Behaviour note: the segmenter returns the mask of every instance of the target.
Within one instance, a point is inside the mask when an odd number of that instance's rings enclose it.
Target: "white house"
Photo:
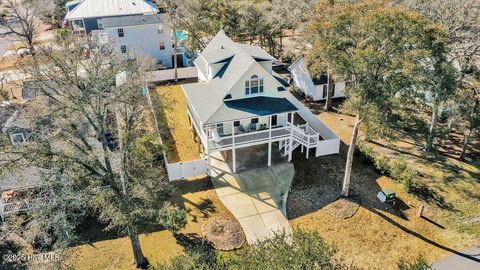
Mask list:
[[[288,86],[278,80],[272,70],[274,58],[259,47],[237,43],[228,38],[224,32],[220,31],[210,42],[194,62],[198,70],[199,83],[181,85],[187,99],[187,109],[192,125],[200,140],[209,165],[211,153],[221,152],[232,158],[232,170],[236,172],[236,149],[264,144],[268,144],[268,161],[266,165],[270,166],[272,162],[272,147],[277,147],[291,160],[293,150],[298,147],[309,150],[314,149],[316,156],[338,153],[339,149],[339,138],[287,90]],[[310,151],[306,151],[307,158]]]
[[[165,22],[167,18],[165,14],[154,14],[150,15],[135,15],[123,17],[109,17],[101,19],[102,29],[92,31],[92,36],[97,39],[102,43],[112,43],[117,52],[147,56],[151,57],[167,68],[173,67],[173,58],[172,60],[173,50],[171,36],[171,30]]]
[[[312,78],[304,62],[303,57],[300,57],[290,66],[291,76],[295,86],[299,89],[299,91],[310,97],[315,101],[325,100],[327,96],[328,86],[328,75],[323,74],[318,78]],[[339,98],[345,96],[345,92],[346,82],[334,82],[333,87],[333,93],[332,98]]]
[[[104,43],[112,43],[117,52],[149,56],[161,63],[165,68],[171,68],[173,60],[172,33],[167,23],[165,14],[158,14],[159,11],[154,4],[145,0],[81,0],[69,2],[66,5],[68,11],[65,19],[69,21],[74,33],[82,35],[90,35]]]

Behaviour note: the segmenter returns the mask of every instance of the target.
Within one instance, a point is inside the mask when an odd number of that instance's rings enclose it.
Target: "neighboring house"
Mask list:
[[[268,144],[268,161],[266,165],[270,166],[272,162],[272,147],[278,147],[291,160],[293,150],[299,146],[307,149],[307,158],[310,149],[314,149],[316,156],[338,153],[339,149],[339,138],[288,91],[288,85],[278,79],[272,70],[274,58],[259,47],[234,42],[221,30],[210,42],[194,62],[198,70],[199,83],[181,85],[187,99],[187,110],[192,124],[199,137],[210,168],[211,168],[210,157],[213,152],[221,152],[232,158],[232,170],[236,172],[236,150],[240,148]]]
[[[109,17],[101,19],[102,29],[92,31],[92,37],[96,38],[102,43],[110,43],[115,47],[115,51],[131,55],[140,55],[149,56],[155,59],[162,65],[167,68],[173,67],[173,58],[172,60],[173,51],[171,35],[171,31],[166,22],[166,14],[153,14],[151,15],[135,15],[123,17]]]
[[[303,57],[299,57],[290,67],[291,73],[291,77],[295,86],[297,87],[299,91],[310,97],[315,101],[325,100],[327,96],[328,86],[328,75],[323,74],[318,78],[312,78],[304,62]],[[345,96],[345,92],[346,82],[334,82],[333,87],[333,93],[332,98],[339,98]]]
[[[135,54],[149,56],[155,59],[165,67],[170,68],[173,66],[172,61],[173,50],[172,43],[172,33],[166,22],[166,16],[163,14],[158,14],[159,11],[153,3],[145,0],[80,0],[66,3],[67,13],[65,19],[68,20],[72,29],[75,34],[84,35],[90,35],[104,43],[111,42],[117,52],[122,53]],[[182,54],[178,58],[183,59]]]
[[[95,30],[102,29],[102,19],[109,17],[123,17],[135,15],[150,15],[157,14],[159,11],[153,3],[143,0],[81,0],[79,1],[74,1],[66,3],[67,13],[65,19],[68,20],[74,32],[80,34],[90,34],[91,31]]]

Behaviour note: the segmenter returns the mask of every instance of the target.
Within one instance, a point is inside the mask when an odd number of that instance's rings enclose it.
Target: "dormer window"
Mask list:
[[[248,95],[262,93],[264,92],[264,83],[263,78],[259,78],[257,75],[253,75],[250,79],[245,82],[245,94]]]

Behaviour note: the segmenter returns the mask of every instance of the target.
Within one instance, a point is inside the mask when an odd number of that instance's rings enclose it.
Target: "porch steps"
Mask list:
[[[280,145],[280,150],[282,150],[282,155],[285,156],[290,152],[290,145],[289,145],[288,141],[282,142],[281,140]],[[293,140],[292,146],[292,150],[291,151],[294,151],[299,145],[300,147],[300,142]]]

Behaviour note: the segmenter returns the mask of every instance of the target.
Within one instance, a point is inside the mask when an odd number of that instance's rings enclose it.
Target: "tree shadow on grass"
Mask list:
[[[374,209],[371,209],[372,212],[391,224],[405,232],[431,245],[441,249],[457,255],[476,262],[480,263],[480,259],[475,257],[458,251],[448,247],[440,244],[430,239],[425,237],[419,233],[418,233],[403,226],[397,222],[390,218],[384,214]]]
[[[422,200],[426,202],[431,203],[437,206],[442,209],[453,212],[457,211],[453,205],[445,200],[445,198],[441,195],[424,184],[418,183],[410,187],[409,192],[409,193]]]
[[[185,250],[187,254],[200,254],[202,259],[206,261],[214,261],[208,258],[217,257],[217,253],[212,243],[205,238],[195,233],[189,233],[185,234],[179,233],[178,234],[174,234],[177,244],[181,245]]]

